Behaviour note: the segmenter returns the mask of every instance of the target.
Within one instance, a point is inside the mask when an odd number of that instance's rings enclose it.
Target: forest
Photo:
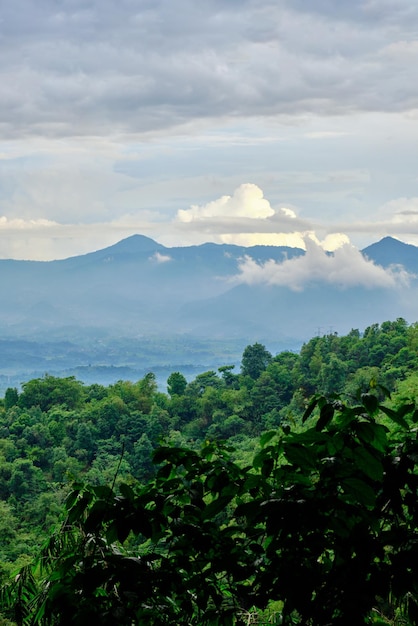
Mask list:
[[[181,371],[169,374],[166,393],[159,390],[152,371],[136,382],[122,380],[107,386],[47,375],[7,389],[0,403],[0,623],[4,625],[106,624],[187,625],[301,624],[320,626],[331,624],[418,624],[418,436],[418,323],[411,324],[400,318],[338,336],[336,332],[311,338],[298,352],[285,351],[273,356],[260,342],[245,347],[239,372],[227,362],[188,381]]]

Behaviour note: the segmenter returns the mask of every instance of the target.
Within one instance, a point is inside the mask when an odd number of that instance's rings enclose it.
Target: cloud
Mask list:
[[[82,1],[16,0],[2,5],[0,48],[0,214],[26,223],[47,220],[63,226],[45,227],[45,239],[40,250],[41,228],[31,228],[32,236],[6,248],[36,258],[76,254],[107,245],[122,236],[141,231],[171,246],[208,241],[252,244],[303,245],[305,234],[315,232],[319,240],[332,233],[345,232],[365,244],[388,233],[418,244],[418,227],[415,216],[418,86],[416,81],[418,4],[410,0],[276,0],[243,0],[196,2],[189,0],[90,0]],[[397,196],[390,211],[377,215],[374,208]],[[256,183],[253,195],[240,185],[244,180]],[[54,230],[55,242],[45,243]]]
[[[418,197],[406,198],[407,197],[402,197],[390,201],[384,204],[380,209],[379,214],[388,216],[392,224],[409,226],[414,225],[418,225]]]
[[[418,240],[418,197],[405,198],[401,197],[388,202],[380,207],[373,221],[360,220],[351,222],[340,222],[339,227],[341,230],[355,234],[359,233],[370,234],[374,237],[390,235],[412,243],[417,246]]]
[[[254,183],[245,183],[238,186],[232,195],[224,195],[203,205],[192,205],[190,209],[179,209],[173,225],[185,232],[197,231],[210,233],[222,242],[237,242],[244,239],[248,241],[258,238],[260,243],[269,241],[271,243],[283,234],[299,238],[300,231],[308,231],[312,229],[311,223],[298,217],[295,211],[288,207],[281,207],[273,209],[270,203],[264,196],[262,189]]]
[[[163,264],[172,261],[172,257],[168,255],[164,255],[158,252],[156,252],[151,258],[150,256],[150,260],[154,261],[158,264]]]
[[[193,205],[190,209],[177,211],[177,219],[181,222],[190,222],[202,220],[209,218],[220,218],[240,217],[254,219],[264,219],[274,215],[274,211],[270,205],[269,201],[264,198],[262,190],[255,184],[247,183],[239,186],[234,192],[232,196],[226,195],[203,206]],[[286,215],[293,217],[293,214],[286,213]]]
[[[67,258],[73,256],[84,254],[112,245],[125,238],[137,233],[146,234],[151,237],[155,234],[149,231],[149,215],[139,213],[135,216],[127,215],[108,222],[76,223],[61,223],[44,219],[29,219],[0,217],[0,258],[8,258],[44,261]],[[165,255],[157,255],[154,262],[165,262]]]
[[[2,15],[0,86],[0,113],[2,137],[39,135],[55,137],[112,135],[120,133],[156,133],[203,120],[272,116],[294,117],[314,113],[325,115],[342,112],[348,115],[355,111],[408,111],[416,100],[414,29],[418,10],[411,1],[380,2],[279,1],[194,3],[189,0],[116,2],[109,0],[57,4],[54,0],[45,0],[35,5],[30,0],[5,3]]]
[[[347,235],[343,233],[332,233],[325,236],[324,240],[320,242],[321,247],[326,251],[334,251],[346,245],[350,245],[350,241]]]
[[[190,209],[178,211],[173,226],[189,238],[196,237],[200,240],[209,238],[215,242],[246,246],[259,245],[272,245],[305,248],[304,237],[307,233],[312,231],[312,224],[306,220],[299,218],[294,209],[287,207],[281,207],[273,209],[270,203],[265,197],[260,187],[251,183],[246,183],[238,186],[232,195],[224,195],[217,199],[202,205],[192,205]]]
[[[58,226],[57,222],[41,218],[39,219],[34,219],[26,220],[19,218],[10,219],[5,216],[0,216],[0,231],[7,231],[11,232],[16,231],[22,231],[45,230],[57,227]]]
[[[358,250],[349,244],[345,244],[331,254],[327,254],[322,247],[308,236],[305,240],[306,251],[305,255],[295,258],[287,259],[280,263],[270,260],[264,263],[258,263],[249,256],[243,258],[239,267],[239,274],[231,279],[237,283],[243,283],[252,285],[261,284],[279,286],[284,286],[296,291],[300,291],[307,286],[320,282],[324,282],[342,288],[347,288],[359,286],[369,288],[393,288],[407,285],[410,277],[403,268],[397,267],[387,270],[364,258]]]
[[[225,195],[218,199],[201,206],[194,205],[188,210],[178,210],[177,215],[177,226],[190,233],[195,229],[209,234],[219,242],[244,246],[261,245],[287,246],[305,249],[305,243],[308,236],[325,250],[332,251],[349,242],[348,236],[339,232],[328,233],[322,241],[318,238],[311,222],[298,217],[294,209],[287,207],[272,208],[268,200],[264,198],[263,191],[256,185],[247,183],[239,186],[232,195]]]
[[[279,233],[248,233],[221,235],[220,239],[222,243],[240,245],[248,247],[257,245],[276,246],[282,246],[306,250],[306,240],[307,236],[316,242],[324,251],[334,251],[343,246],[350,243],[348,236],[342,233],[336,233],[328,234],[321,242],[313,231],[308,234],[299,232]]]
[[[240,245],[240,246],[249,247],[257,245],[274,246],[281,246],[305,249],[304,237],[299,233],[265,233],[253,232],[255,233],[225,234],[219,236],[220,243]]]

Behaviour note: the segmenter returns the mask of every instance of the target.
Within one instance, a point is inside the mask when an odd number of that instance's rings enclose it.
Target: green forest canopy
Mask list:
[[[268,610],[276,623],[333,624],[382,622],[395,624],[397,618],[416,623],[416,583],[412,563],[416,556],[416,400],[418,388],[418,326],[399,319],[339,337],[335,334],[312,338],[298,353],[286,352],[273,356],[259,343],[245,349],[239,374],[228,364],[188,381],[177,371],[167,379],[168,393],[159,392],[152,373],[135,383],[122,381],[107,387],[47,376],[6,391],[0,418],[0,473],[1,507],[0,562],[2,570],[4,614],[20,623],[61,624],[71,615],[69,623],[208,624],[244,623],[247,615],[264,619]],[[8,586],[8,578],[23,566],[17,585]],[[48,541],[39,561],[40,544]]]

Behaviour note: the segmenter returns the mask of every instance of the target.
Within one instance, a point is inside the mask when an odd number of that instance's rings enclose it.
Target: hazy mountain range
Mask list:
[[[166,364],[174,368],[186,363],[196,366],[196,350],[178,350],[179,341],[183,346],[199,342],[204,354],[209,343],[237,346],[237,350],[253,341],[261,341],[275,350],[296,347],[317,333],[337,332],[343,334],[353,328],[363,329],[371,323],[403,317],[410,323],[418,319],[418,248],[387,237],[360,252],[350,247],[332,254],[325,253],[315,244],[306,250],[269,246],[244,247],[209,243],[197,246],[168,248],[142,235],[134,235],[108,248],[77,257],[47,262],[0,260],[0,283],[2,290],[0,316],[3,357],[0,361],[0,372],[9,366],[15,341],[33,342],[33,358],[41,370],[56,370],[60,355],[62,368],[94,364],[132,366],[134,345],[149,345],[150,366]],[[49,346],[51,354],[42,361],[39,345]],[[144,368],[147,352],[136,349]],[[25,351],[20,344],[18,361],[24,359]],[[223,356],[214,354],[221,366]]]

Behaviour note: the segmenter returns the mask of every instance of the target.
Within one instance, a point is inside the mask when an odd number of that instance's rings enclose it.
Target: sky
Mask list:
[[[1,0],[0,9],[0,258],[48,260],[73,256],[103,248],[133,234],[144,234],[167,246],[188,245],[206,242],[303,246],[312,254],[312,241],[319,249],[362,248],[388,235],[418,246],[418,3],[414,0],[133,0]],[[253,276],[257,269],[244,262],[241,275]]]

